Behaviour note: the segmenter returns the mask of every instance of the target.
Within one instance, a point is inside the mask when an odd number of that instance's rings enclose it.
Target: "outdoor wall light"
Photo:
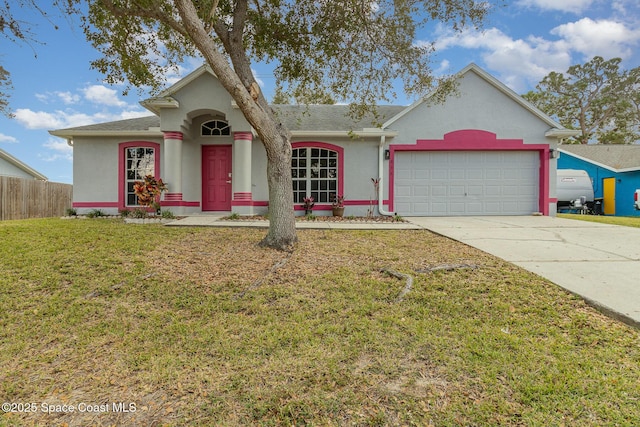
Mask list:
[[[389,160],[390,158],[390,150],[386,149],[384,153],[384,158],[385,160]]]

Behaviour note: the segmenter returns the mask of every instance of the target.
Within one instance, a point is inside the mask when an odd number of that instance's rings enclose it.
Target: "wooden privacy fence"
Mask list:
[[[70,208],[72,203],[72,185],[45,181],[4,176],[0,176],[0,220],[39,218],[62,216],[66,214],[66,209]]]

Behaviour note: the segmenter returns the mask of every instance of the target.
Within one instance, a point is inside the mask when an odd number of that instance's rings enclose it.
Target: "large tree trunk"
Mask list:
[[[267,176],[269,192],[269,212],[270,224],[267,236],[262,240],[261,245],[281,250],[292,250],[297,238],[293,205],[293,192],[291,172],[291,148],[289,131],[277,121],[272,111],[254,79],[242,40],[243,21],[246,11],[246,2],[238,2],[238,7],[243,6],[243,11],[237,12],[237,27],[231,32],[227,32],[226,27],[216,30],[230,58],[234,68],[231,67],[227,59],[218,50],[218,46],[203,26],[191,1],[177,0],[176,4],[189,37],[214,71],[219,81],[232,97],[248,121],[256,131],[266,149],[268,162],[267,167]]]
[[[287,136],[281,135],[280,142],[276,144],[265,144],[265,146],[277,146],[275,154],[269,152],[273,150],[267,149],[268,162],[267,167],[267,176],[269,192],[269,216],[270,224],[268,233],[260,244],[264,246],[275,248],[281,250],[292,250],[297,239],[295,223],[295,215],[293,207],[293,195],[291,171],[291,146]]]

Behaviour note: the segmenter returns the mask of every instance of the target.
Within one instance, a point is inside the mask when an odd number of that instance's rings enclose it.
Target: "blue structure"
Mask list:
[[[558,160],[558,169],[571,169],[586,170],[593,183],[595,198],[603,200],[603,211],[605,215],[626,216],[640,216],[640,211],[633,208],[635,189],[640,189],[640,144],[632,145],[563,145],[559,147],[560,156]]]

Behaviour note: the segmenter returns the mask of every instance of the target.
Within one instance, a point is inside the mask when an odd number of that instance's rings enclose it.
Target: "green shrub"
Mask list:
[[[87,215],[88,218],[94,218],[101,217],[105,216],[105,214],[102,210],[98,209],[92,209]]]
[[[174,219],[175,217],[175,215],[169,210],[162,210],[161,215],[162,218],[167,219]]]
[[[137,208],[132,211],[131,216],[135,218],[147,218],[148,215],[146,209],[144,208]]]

